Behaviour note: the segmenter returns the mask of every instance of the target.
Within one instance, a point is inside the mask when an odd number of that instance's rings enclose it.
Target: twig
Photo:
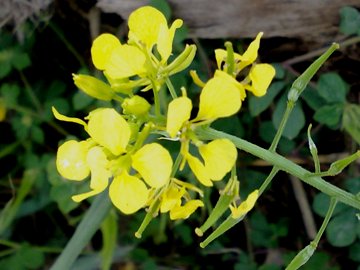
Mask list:
[[[302,184],[300,180],[295,177],[291,175],[289,175],[294,193],[301,212],[306,231],[309,239],[314,239],[317,233],[317,231],[313,215],[312,214],[311,208],[308,201]]]

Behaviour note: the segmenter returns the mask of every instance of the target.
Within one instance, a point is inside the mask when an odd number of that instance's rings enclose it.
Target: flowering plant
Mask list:
[[[297,177],[333,198],[329,213],[330,217],[337,200],[360,210],[359,198],[324,181],[320,176],[336,174],[360,156],[359,151],[349,157],[335,162],[327,172],[309,172],[276,153],[276,148],[290,113],[300,95],[316,71],[338,46],[334,44],[295,81],[288,95],[288,106],[278,131],[269,149],[264,149],[249,142],[216,130],[210,127],[215,120],[239,113],[242,103],[249,93],[257,97],[264,96],[275,74],[275,68],[270,64],[256,63],[261,38],[264,33],[259,33],[243,54],[235,53],[231,43],[227,42],[224,49],[216,49],[215,54],[217,68],[213,76],[204,83],[194,70],[190,72],[192,79],[200,88],[198,111],[193,113],[193,101],[188,97],[186,88],[175,89],[171,81],[171,76],[188,68],[195,56],[197,46],[188,44],[178,56],[172,56],[172,46],[175,33],[182,24],[182,20],[176,19],[170,27],[162,13],[152,7],[146,6],[133,11],[128,20],[129,31],[127,43],[122,43],[112,34],[102,34],[94,40],[91,50],[92,59],[96,68],[103,72],[106,82],[92,76],[80,74],[72,75],[78,88],[94,98],[114,102],[114,108],[96,108],[83,119],[65,116],[53,108],[53,113],[58,120],[75,123],[82,126],[89,136],[86,140],[68,140],[59,146],[56,161],[57,170],[64,178],[74,181],[89,181],[89,190],[71,198],[78,203],[97,194],[92,207],[79,226],[89,226],[93,229],[86,235],[91,238],[91,231],[96,230],[112,205],[125,214],[131,214],[146,208],[147,214],[134,235],[139,238],[153,218],[160,214],[169,215],[171,220],[186,219],[204,205],[203,194],[205,188],[214,186],[217,181],[228,181],[206,222],[194,230],[200,237],[222,217],[229,208],[231,213],[200,245],[204,247],[242,220],[254,206],[273,178],[280,171],[285,171]],[[254,190],[245,198],[240,198],[236,164],[239,150],[246,151],[271,163],[274,167],[259,189]],[[67,269],[71,262],[66,254],[80,252],[83,246],[70,243],[52,269]],[[295,269],[307,261],[309,252],[300,252],[287,269]],[[185,167],[189,168],[197,179],[196,183],[177,176]],[[162,144],[166,140],[176,145],[178,152],[174,155]],[[310,245],[313,252],[322,233],[322,228],[317,237]],[[314,144],[309,145],[316,163],[318,161]],[[152,99],[144,99],[143,92],[151,91]],[[74,234],[75,243],[80,233]],[[96,214],[95,221],[90,218]]]

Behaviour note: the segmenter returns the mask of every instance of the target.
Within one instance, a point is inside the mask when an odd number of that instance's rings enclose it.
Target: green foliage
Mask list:
[[[354,35],[352,34],[360,35],[360,12],[356,9],[352,7],[347,6],[340,8],[340,18],[341,18],[339,27],[341,32],[348,35]]]

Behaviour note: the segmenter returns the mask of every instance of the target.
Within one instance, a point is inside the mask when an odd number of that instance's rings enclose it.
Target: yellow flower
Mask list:
[[[97,146],[93,147],[90,147],[90,143],[86,141],[82,141],[78,142],[73,139],[62,144],[59,148],[57,154],[56,163],[57,169],[62,176],[70,180],[81,181],[91,174],[90,187],[93,190],[82,194],[76,195],[71,198],[75,201],[79,202],[89,197],[97,194],[103,191],[107,187],[109,178],[112,176],[108,168],[108,160],[102,148]]]
[[[178,204],[173,208],[171,209],[170,214],[170,218],[171,220],[182,219],[186,219],[199,207],[203,207],[204,205],[202,201],[200,200],[189,200],[189,201],[184,204],[185,205]]]
[[[176,29],[181,27],[183,22],[179,19],[174,21],[169,29],[165,16],[161,12],[154,8],[149,6],[139,8],[130,14],[128,22],[129,30],[129,43],[134,42],[143,45],[150,53],[156,43],[157,49],[161,57],[161,62],[165,63],[171,54],[172,50],[172,45]]]
[[[91,173],[90,187],[92,190],[83,194],[73,196],[73,200],[78,202],[96,194],[104,190],[108,185],[108,181],[111,176],[115,176],[110,186],[109,194],[112,202],[125,214],[133,213],[143,207],[147,201],[149,191],[146,184],[152,188],[160,188],[167,184],[170,179],[173,163],[172,159],[168,151],[164,147],[159,144],[155,143],[146,144],[133,153],[126,150],[130,139],[130,129],[129,125],[122,116],[113,109],[103,108],[92,111],[86,118],[88,123],[80,119],[68,117],[61,114],[53,108],[54,115],[58,119],[64,121],[72,122],[83,125],[85,129],[92,138],[87,141],[77,142],[73,140],[65,143],[59,147],[57,158],[57,167],[61,175],[68,179],[80,181],[84,179]],[[130,175],[129,172],[132,167],[139,175]],[[107,156],[105,150],[108,151]]]
[[[173,162],[169,153],[164,147],[156,143],[152,143],[145,145],[136,152],[135,154],[131,155],[131,166],[139,173],[139,177],[130,175],[128,174],[128,170],[123,170],[119,175],[115,177],[113,181],[110,185],[110,197],[115,206],[120,209],[123,213],[128,214],[134,213],[146,205],[149,195],[149,191],[145,184],[141,179],[141,178],[152,188],[160,188],[166,185],[170,179],[171,169],[172,171]]]
[[[275,75],[275,69],[271,65],[267,64],[255,64],[258,55],[258,51],[260,44],[260,40],[263,34],[261,31],[251,43],[243,55],[237,54],[239,53],[234,53],[234,73],[228,76],[235,78],[246,66],[252,65],[252,66],[248,75],[243,82],[239,83],[242,87],[244,89],[251,91],[254,95],[259,97],[265,95],[268,88],[271,82]],[[228,51],[221,49],[216,49],[215,53],[218,69],[227,72],[227,57]]]
[[[191,169],[194,173],[197,178],[203,185],[207,186],[211,186],[213,185],[212,181],[217,181],[222,180],[225,175],[229,172],[234,165],[237,157],[237,151],[235,146],[230,140],[226,139],[217,139],[209,143],[199,146],[199,152],[204,162],[202,162],[197,158],[193,156],[189,153],[186,154],[186,159]]]
[[[241,102],[244,98],[245,92],[237,86],[236,82],[231,81],[232,77],[221,71],[217,71],[214,77],[207,82],[202,90],[200,96],[199,111],[197,117],[192,121],[195,122],[202,121],[211,122],[219,118],[231,116],[239,110],[241,106]],[[176,98],[169,103],[166,128],[169,135],[173,138],[185,123],[189,121],[192,108],[192,103],[190,99],[186,97],[185,91],[182,97]]]
[[[161,213],[170,212],[170,219],[174,220],[177,219],[186,219],[199,207],[205,206],[201,200],[197,200],[189,199],[189,195],[186,190],[186,187],[193,189],[191,184],[181,182],[175,179],[165,190],[161,197],[160,210]],[[182,199],[185,198],[186,202],[182,206]]]
[[[237,219],[247,214],[254,206],[257,200],[259,195],[259,191],[257,190],[254,191],[248,195],[247,199],[244,201],[238,206],[232,206],[230,205],[231,214],[232,218]]]
[[[242,86],[233,78],[224,72],[220,71],[216,71],[214,77],[207,82],[202,90],[200,95],[199,110],[196,120],[214,120],[218,118],[226,117],[230,116],[234,114],[239,110],[241,106],[241,102],[245,97],[245,92]]]
[[[212,181],[219,181],[230,171],[236,160],[237,156],[237,152],[236,148],[232,142],[226,139],[218,139],[206,144],[198,145],[199,152],[204,162],[189,153],[189,143],[195,136],[192,131],[192,125],[196,125],[205,124],[213,121],[218,118],[230,116],[238,111],[241,105],[241,93],[236,85],[219,75],[208,81],[201,92],[200,97],[199,112],[195,119],[190,121],[190,115],[192,108],[192,104],[190,99],[186,97],[185,91],[182,97],[177,98],[169,103],[166,128],[169,135],[173,138],[180,132],[181,152],[184,158],[187,162],[197,178],[203,185],[212,186]],[[181,168],[185,165],[183,161]]]
[[[85,129],[95,142],[111,151],[114,155],[118,155],[125,152],[127,146],[130,139],[131,131],[129,125],[123,117],[112,108],[100,108],[93,111],[85,118],[88,119],[88,123],[78,118],[70,117],[60,114],[54,107],[52,108],[55,118],[62,121],[72,122],[77,123],[83,125]]]

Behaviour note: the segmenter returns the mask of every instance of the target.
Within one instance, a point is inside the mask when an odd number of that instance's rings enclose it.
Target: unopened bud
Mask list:
[[[94,77],[88,75],[78,74],[80,75],[74,74],[73,73],[73,78],[74,82],[77,87],[88,95],[94,98],[106,101],[111,101],[114,96],[114,92],[110,86],[104,82]]]
[[[150,110],[151,106],[146,99],[137,95],[134,96],[130,98],[126,98],[122,104],[122,107],[124,111],[124,114],[132,114],[136,116],[140,116],[146,114]]]

